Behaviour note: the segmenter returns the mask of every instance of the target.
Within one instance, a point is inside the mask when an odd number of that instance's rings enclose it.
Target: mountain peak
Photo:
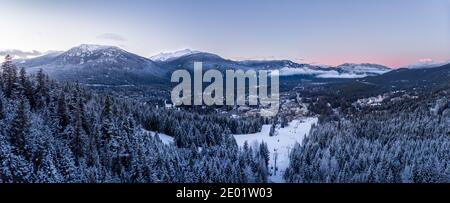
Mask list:
[[[118,57],[122,55],[126,55],[127,53],[126,51],[114,46],[101,45],[89,44],[81,44],[81,45],[74,47],[63,53],[60,57],[66,58],[66,60],[71,60],[68,58],[75,58],[81,59],[96,58],[100,57],[113,58]]]
[[[417,62],[413,64],[411,64],[400,68],[418,69],[429,68],[433,68],[441,66],[448,64],[450,64],[450,60],[444,61],[438,61],[431,59],[422,59]]]
[[[172,52],[162,52],[156,55],[149,57],[151,60],[156,61],[165,61],[177,58],[188,55],[199,53],[201,53],[200,51],[192,50],[187,48],[185,49],[184,49]]]
[[[118,49],[117,47],[104,45],[88,44],[81,44],[81,45],[74,47],[68,51],[73,50],[78,50],[84,52],[92,52],[107,49],[112,48],[114,48]]]
[[[383,65],[371,63],[346,63],[342,64],[336,67],[351,67],[364,66],[373,67],[384,68],[388,68],[388,69],[390,68]]]
[[[343,64],[336,67],[336,68],[338,72],[343,73],[355,75],[359,75],[360,77],[373,76],[383,74],[392,70],[388,67],[381,65],[377,64],[365,63],[358,64],[354,63],[345,63]]]

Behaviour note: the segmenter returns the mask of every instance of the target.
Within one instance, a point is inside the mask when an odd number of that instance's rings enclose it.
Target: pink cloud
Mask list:
[[[418,62],[425,63],[429,63],[435,61],[433,59],[429,58],[421,58],[423,59],[419,59]]]

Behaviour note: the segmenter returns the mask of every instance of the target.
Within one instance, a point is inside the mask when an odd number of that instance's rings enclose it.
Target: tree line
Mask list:
[[[1,67],[0,90],[0,182],[28,183],[37,182],[47,183],[60,182],[147,182],[266,182],[268,174],[266,160],[259,149],[246,148],[240,149],[230,134],[236,132],[256,132],[263,122],[255,119],[236,121],[217,115],[206,116],[180,110],[172,110],[158,109],[136,100],[128,100],[105,94],[97,94],[77,83],[65,83],[52,80],[41,70],[32,75],[27,74],[24,68],[18,70],[8,55]],[[176,140],[174,144],[163,144],[157,133],[153,136],[148,130],[164,133],[173,136]]]

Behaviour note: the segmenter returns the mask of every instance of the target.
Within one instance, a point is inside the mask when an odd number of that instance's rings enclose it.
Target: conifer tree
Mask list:
[[[260,143],[259,152],[264,161],[267,167],[269,165],[270,153],[268,148],[267,143],[263,142],[261,144]]]
[[[106,146],[110,139],[112,135],[112,127],[111,109],[111,105],[109,96],[106,96],[103,107],[101,117],[102,124],[101,127],[101,142],[103,146]]]
[[[25,99],[21,98],[18,103],[18,106],[13,119],[11,122],[11,125],[9,131],[10,135],[10,141],[12,145],[12,151],[17,155],[28,156],[25,152],[26,138],[26,136],[29,131],[29,122],[26,107]]]
[[[46,76],[43,71],[42,69],[39,69],[36,75],[37,84],[36,87],[36,104],[38,107],[42,107],[49,103],[50,101],[49,92],[49,88],[47,82]]]
[[[65,95],[63,91],[61,91],[59,97],[58,95],[57,104],[57,109],[58,123],[58,127],[60,132],[64,132],[65,129],[69,123],[70,122],[69,118],[67,114],[66,106]]]
[[[33,88],[31,82],[29,78],[26,74],[25,68],[22,67],[20,71],[19,81],[21,86],[21,94],[27,98],[31,109],[34,109],[36,106],[35,98],[34,97]]]
[[[4,119],[5,116],[3,106],[3,95],[1,91],[0,92],[0,120]]]
[[[17,79],[17,71],[15,65],[12,64],[12,58],[10,55],[6,55],[4,63],[2,65],[2,70],[3,90],[6,97],[10,98],[13,96],[17,83],[16,85]]]

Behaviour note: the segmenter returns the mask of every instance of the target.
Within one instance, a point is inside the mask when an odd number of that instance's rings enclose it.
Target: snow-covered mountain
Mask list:
[[[34,72],[41,68],[51,76],[57,79],[73,81],[78,81],[82,83],[100,85],[139,85],[143,84],[170,83],[170,73],[178,69],[183,69],[192,70],[194,62],[203,62],[203,70],[215,68],[220,70],[233,69],[241,69],[245,70],[254,69],[279,70],[280,76],[291,76],[296,75],[305,76],[309,78],[362,78],[362,77],[379,75],[391,71],[387,67],[375,64],[345,64],[335,67],[329,67],[317,66],[309,64],[301,64],[288,60],[256,60],[236,61],[223,58],[215,54],[186,49],[172,53],[165,53],[152,57],[153,60],[131,53],[117,47],[112,46],[94,45],[83,44],[72,48],[64,52],[55,52],[42,56],[30,59],[16,60],[15,62],[18,66],[27,68],[29,72]]]
[[[416,63],[408,65],[401,68],[416,69],[429,68],[433,68],[441,66],[448,64],[450,64],[450,60],[446,61],[437,61],[430,59],[421,59]]]
[[[298,64],[291,61],[285,61],[281,67],[277,66],[270,62],[270,63],[263,64],[267,66],[266,68],[271,67],[280,70],[280,76],[304,75],[308,75],[313,76],[319,78],[360,78],[370,76],[380,75],[390,71],[391,69],[387,67],[381,65],[375,64],[344,64],[336,67],[326,66],[319,66],[308,64]]]
[[[10,55],[14,60],[18,60],[29,59],[45,55],[54,53],[57,51],[50,51],[42,52],[35,50],[29,51],[25,51],[17,49],[0,49],[0,59],[3,59],[6,55]]]
[[[182,50],[181,50],[173,52],[163,52],[159,54],[149,57],[151,60],[159,62],[171,60],[184,56],[198,53],[202,53],[199,51],[197,51],[188,49],[184,49]]]
[[[246,70],[251,69],[261,70],[259,69],[272,70],[279,70],[280,76],[305,75],[318,78],[362,78],[362,77],[379,75],[387,72],[391,70],[390,68],[376,64],[344,64],[337,67],[331,67],[319,66],[308,64],[301,64],[288,60],[255,60],[235,61],[223,58],[214,54],[203,52],[198,53],[193,53],[161,62],[159,64],[167,69],[177,69],[181,68],[191,70],[193,69],[193,64],[195,61],[199,61],[203,62],[203,68],[206,69],[216,68],[221,70],[228,69],[242,69]]]
[[[162,80],[167,71],[162,68],[152,61],[148,59],[113,46],[91,45],[84,44],[70,49],[68,51],[57,54],[52,54],[21,61],[17,63],[20,66],[28,68],[28,72],[33,72],[41,68],[50,75],[58,79],[77,81],[84,83],[91,84],[118,85],[128,85],[145,84],[155,82]]]
[[[360,64],[347,63],[337,66],[336,69],[341,73],[363,77],[370,76],[380,75],[385,73],[391,71],[391,69],[385,66],[377,64],[364,63]]]
[[[223,58],[215,54],[204,52],[200,52],[198,53],[186,54],[186,55],[175,58],[170,59],[165,61],[157,62],[160,66],[164,67],[165,69],[173,71],[179,69],[193,70],[194,62],[202,62],[203,70],[212,69],[212,68],[221,70],[232,69],[245,69],[249,67],[242,65],[235,61]]]
[[[316,66],[308,64],[301,64],[288,60],[269,60],[255,61],[252,60],[248,61],[241,61],[240,64],[241,64],[252,67],[252,68],[257,69],[275,70],[279,70],[279,72],[280,76],[284,76],[303,75],[314,76],[331,71],[330,69]]]
[[[63,51],[49,51],[51,52],[46,52],[46,54],[43,54],[43,55],[31,58],[13,58],[13,61],[20,66],[32,67],[35,66],[42,64],[45,64],[50,60],[63,53]]]
[[[362,98],[370,97],[370,95],[377,95],[381,92],[391,92],[399,90],[416,89],[415,91],[437,89],[444,87],[447,88],[450,80],[450,64],[432,68],[412,68],[414,69],[402,68],[394,69],[384,74],[376,76],[347,81],[337,84],[331,85],[328,87],[330,91],[339,92],[343,95],[349,95]]]

